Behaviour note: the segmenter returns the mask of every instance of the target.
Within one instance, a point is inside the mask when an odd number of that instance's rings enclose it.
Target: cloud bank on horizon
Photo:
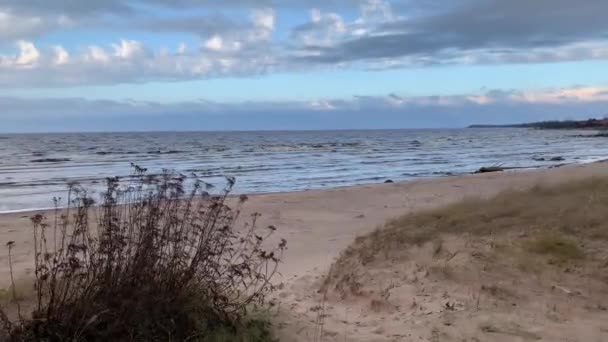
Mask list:
[[[371,114],[366,121],[364,112],[386,113],[386,126],[453,126],[480,120],[487,122],[508,122],[538,117],[550,118],[608,114],[604,106],[608,99],[608,20],[608,1],[602,0],[325,0],[53,0],[0,0],[0,95],[0,118],[8,123],[3,130],[32,130],[27,121],[34,117],[60,125],[61,121],[91,115],[101,118],[108,115],[130,117],[151,116],[163,123],[167,116],[196,118],[195,113],[212,115],[251,112],[250,116],[267,123],[269,128],[340,128],[336,119],[350,113],[357,118],[357,128],[378,126]],[[149,101],[155,90],[170,84],[173,90],[212,80],[230,80],[257,79],[272,93],[283,86],[272,83],[274,75],[287,75],[293,80],[294,94],[288,98],[229,93],[218,96],[193,96],[177,101]],[[454,86],[433,94],[432,87],[415,93],[417,79],[400,77],[415,69],[417,77],[425,77],[425,72],[459,69],[455,74],[467,79],[468,70],[487,68],[492,78],[505,79],[506,87],[489,91],[483,78],[466,80],[469,88]],[[520,65],[530,70],[550,65],[547,70],[581,70],[575,81],[548,74],[546,82],[530,80],[531,75],[513,75],[501,68]],[[320,97],[313,91],[327,77],[344,77],[344,90]],[[134,91],[123,100],[90,94],[87,89],[107,89],[126,84]],[[388,75],[384,79],[392,89],[381,96],[371,85],[375,74]],[[275,127],[276,119],[266,119],[282,115],[285,125]],[[420,117],[432,112],[436,120],[431,122]],[[289,125],[289,115],[300,118]],[[263,123],[238,128],[265,127]],[[563,109],[576,110],[568,115]],[[221,100],[233,97],[239,101]]]

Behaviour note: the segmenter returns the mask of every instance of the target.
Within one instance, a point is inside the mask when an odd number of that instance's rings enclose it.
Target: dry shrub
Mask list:
[[[276,272],[285,244],[284,240],[277,246],[268,250],[266,240],[274,231],[274,226],[263,231],[256,226],[257,213],[244,227],[237,227],[236,222],[246,197],[242,196],[233,209],[227,203],[232,200],[228,197],[235,180],[229,177],[225,189],[212,194],[212,187],[194,175],[190,177],[167,171],[155,176],[147,176],[143,168],[135,167],[136,173],[125,183],[116,178],[109,179],[100,205],[96,207],[88,192],[74,183],[70,186],[67,209],[57,209],[50,220],[41,215],[33,216],[35,249],[35,283],[36,307],[29,318],[20,316],[19,322],[7,322],[3,313],[0,317],[13,341],[204,341],[226,340],[236,341],[237,332],[255,327],[257,336],[241,337],[237,340],[265,341],[270,340],[266,323],[248,321],[248,310],[266,305],[266,295],[274,289],[270,279]]]

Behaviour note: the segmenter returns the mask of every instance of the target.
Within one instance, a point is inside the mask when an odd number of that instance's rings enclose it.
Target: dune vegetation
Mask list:
[[[95,203],[92,195],[76,184],[70,185],[67,208],[56,210],[49,218],[40,214],[33,217],[35,281],[33,287],[13,279],[11,288],[0,293],[5,306],[0,307],[0,340],[21,342],[32,341],[223,341],[264,342],[273,340],[267,310],[269,306],[267,297],[274,289],[271,280],[276,271],[286,243],[283,239],[277,246],[268,246],[267,239],[277,228],[256,226],[257,214],[253,215],[244,227],[237,224],[242,205],[248,199],[243,195],[231,208],[228,196],[234,183],[234,179],[228,179],[226,188],[217,190],[199,179],[169,172],[149,177],[142,168],[135,167],[136,175],[123,181],[115,178],[109,178],[100,203]],[[9,263],[14,242],[8,242]]]
[[[336,265],[355,258],[363,264],[382,258],[396,258],[409,246],[438,241],[442,236],[451,235],[489,238],[515,235],[522,237],[509,244],[512,253],[516,249],[534,255],[558,259],[564,261],[575,261],[586,256],[593,257],[594,250],[581,247],[588,243],[608,242],[608,178],[575,182],[554,187],[535,187],[529,190],[505,192],[491,199],[470,199],[439,209],[411,214],[391,220],[385,225],[367,236],[359,237],[353,245],[344,253]]]
[[[393,333],[406,335],[414,329],[424,325],[438,341],[460,341],[464,337],[487,341],[552,339],[562,336],[594,338],[608,334],[602,325],[608,317],[608,178],[595,178],[548,187],[538,186],[528,190],[504,192],[490,199],[471,198],[447,207],[409,214],[389,221],[370,234],[358,238],[333,264],[321,287],[321,293],[332,303],[350,303],[364,312],[376,313],[383,319],[400,321],[408,317],[417,322],[415,326],[395,325]],[[582,336],[582,326],[588,335]]]

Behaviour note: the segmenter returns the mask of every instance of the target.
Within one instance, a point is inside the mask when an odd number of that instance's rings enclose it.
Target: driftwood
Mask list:
[[[476,174],[482,173],[499,172],[504,171],[504,168],[499,166],[492,166],[490,167],[482,167],[478,170],[473,173],[477,173]]]
[[[501,172],[506,170],[517,169],[524,169],[528,167],[511,167],[495,166],[491,166],[489,167],[482,167],[478,170],[473,173],[476,174],[486,173],[497,172]]]

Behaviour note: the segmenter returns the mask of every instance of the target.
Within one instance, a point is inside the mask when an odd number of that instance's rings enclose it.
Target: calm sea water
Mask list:
[[[523,129],[464,129],[460,130],[389,130],[365,131],[273,132],[103,133],[0,135],[0,212],[52,207],[53,196],[65,196],[67,181],[76,181],[91,189],[99,189],[104,178],[110,176],[128,176],[131,172],[130,163],[135,163],[153,172],[166,168],[182,172],[195,172],[203,176],[208,182],[222,184],[223,174],[237,177],[236,193],[248,193],[294,191],[381,182],[390,179],[397,181],[436,176],[468,173],[481,167],[496,164],[518,167],[544,167],[562,163],[582,163],[608,158],[608,139],[574,137],[582,132],[566,131],[543,131]],[[566,161],[538,161],[539,157],[548,159],[561,155]]]

